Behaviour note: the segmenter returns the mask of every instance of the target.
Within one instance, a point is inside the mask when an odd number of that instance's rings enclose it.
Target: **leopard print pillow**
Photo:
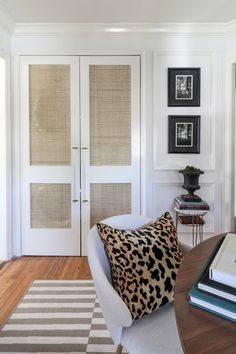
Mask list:
[[[105,250],[110,261],[112,278],[114,287],[129,309],[133,319],[135,320],[144,316],[173,300],[174,296],[174,289],[176,276],[182,259],[182,254],[179,246],[175,227],[171,215],[167,212],[159,218],[152,224],[140,229],[132,230],[120,230],[101,223],[97,223],[97,228],[104,244]]]

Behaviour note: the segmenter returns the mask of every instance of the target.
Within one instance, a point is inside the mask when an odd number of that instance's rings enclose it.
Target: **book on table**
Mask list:
[[[207,269],[203,276],[199,279],[198,288],[199,289],[204,291],[218,296],[227,299],[236,303],[236,288],[229,286],[219,282],[217,282],[209,278],[209,269]]]
[[[206,277],[207,272],[209,275],[209,268],[215,256],[219,250],[224,239],[223,237],[217,244],[210,256],[208,260],[203,268],[201,273],[189,292],[190,300],[189,302],[193,305],[198,307],[202,309],[213,313],[235,322],[236,322],[236,312],[235,291],[232,287],[229,289],[226,287],[222,288],[223,285],[211,280],[210,286],[208,282],[208,289],[201,289],[201,284],[204,284]]]
[[[228,233],[225,238],[215,256],[209,268],[209,277],[213,280],[232,287],[236,289],[236,234]]]
[[[236,322],[236,304],[232,302],[217,296],[211,295],[198,289],[196,285],[194,285],[191,289],[189,293],[190,299],[190,303],[202,309],[213,313],[230,320],[234,322]]]
[[[217,248],[215,254],[212,254],[212,256],[208,261],[206,265],[198,279],[197,288],[211,294],[213,294],[231,301],[236,303],[236,288],[224,284],[216,281],[212,280],[209,275],[209,268],[211,263],[214,258],[214,257],[218,250],[218,248]],[[220,247],[221,243],[217,246]]]
[[[200,202],[187,202],[182,199],[181,196],[177,196],[174,202],[176,207],[181,210],[209,210],[209,205],[203,200]]]

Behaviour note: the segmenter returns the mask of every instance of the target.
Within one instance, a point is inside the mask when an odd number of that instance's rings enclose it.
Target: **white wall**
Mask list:
[[[172,34],[164,35],[156,33],[95,33],[83,33],[78,32],[64,36],[60,33],[50,33],[45,29],[38,32],[33,28],[22,31],[20,27],[12,41],[12,49],[15,62],[14,70],[15,82],[15,144],[15,156],[16,174],[15,185],[18,185],[17,168],[19,168],[18,141],[18,84],[17,80],[18,56],[26,54],[70,55],[97,54],[142,54],[142,122],[143,188],[142,195],[143,213],[154,218],[167,210],[173,211],[172,203],[175,196],[183,192],[181,185],[183,181],[178,170],[188,164],[192,164],[203,169],[206,173],[200,177],[200,183],[202,187],[197,193],[210,204],[211,210],[207,217],[207,221],[205,237],[222,232],[222,222],[224,205],[222,205],[224,141],[224,121],[225,117],[224,104],[224,87],[225,53],[226,45],[223,37],[215,35],[178,35]],[[201,106],[192,108],[180,107],[167,108],[167,70],[168,66],[194,66],[201,67]],[[190,154],[181,154],[175,155],[167,153],[167,118],[168,114],[189,114],[201,114],[201,151],[200,155]],[[190,242],[189,229],[185,227],[181,232],[181,237]],[[17,204],[19,196],[19,190],[15,189],[14,199]],[[17,230],[20,222],[16,214],[14,225]],[[16,239],[15,253],[19,248],[19,244]]]
[[[236,34],[232,33],[226,40],[227,45],[226,58],[226,75],[225,80],[226,102],[226,119],[225,123],[226,131],[225,130],[226,138],[226,143],[228,154],[225,155],[224,184],[226,187],[224,192],[224,196],[227,215],[229,210],[234,210],[234,219],[236,216],[236,202],[235,204],[236,196],[236,146],[235,142],[236,134],[236,71]],[[234,223],[234,220],[231,220],[231,223]],[[228,193],[231,189],[231,194]]]

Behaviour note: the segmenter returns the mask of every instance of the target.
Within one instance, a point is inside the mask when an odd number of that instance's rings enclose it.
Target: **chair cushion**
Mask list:
[[[105,250],[110,261],[113,285],[116,290],[128,307],[134,320],[142,317],[150,313],[169,302],[173,300],[175,280],[182,258],[181,250],[179,246],[175,227],[171,215],[167,212],[159,218],[153,223],[139,229],[133,230],[122,230],[114,228],[102,223],[98,223],[97,228],[104,244]]]

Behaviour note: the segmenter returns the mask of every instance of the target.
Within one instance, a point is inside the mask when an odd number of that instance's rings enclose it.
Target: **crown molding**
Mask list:
[[[226,22],[225,29],[226,27],[226,32],[229,36],[234,35],[236,35],[236,20],[232,20],[234,21],[231,21],[227,23]]]
[[[0,27],[10,34],[13,34],[15,28],[15,24],[13,20],[7,12],[1,7],[0,8]]]
[[[224,37],[227,33],[228,29],[236,28],[236,22],[231,24],[219,23],[131,23],[59,23],[17,23],[15,28],[14,35],[16,37],[46,37],[60,37],[82,35],[94,35],[105,34],[111,36],[123,36],[127,34],[141,35],[144,34],[153,35],[163,37],[173,36],[180,37],[178,36],[191,37]]]

